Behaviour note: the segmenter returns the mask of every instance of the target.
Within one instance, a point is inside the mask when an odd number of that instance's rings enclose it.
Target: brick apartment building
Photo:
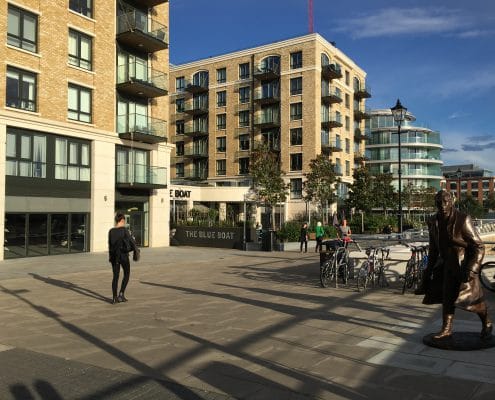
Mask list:
[[[167,143],[168,91],[168,2],[164,0],[120,0],[116,1],[80,0],[61,1],[7,0],[0,8],[0,31],[5,32],[0,47],[0,135],[0,210],[5,216],[1,223],[0,236],[5,245],[0,258],[9,258],[62,253],[105,250],[107,245],[107,231],[113,224],[114,211],[118,209],[126,212],[130,226],[142,246],[168,246],[168,171],[170,147]]]
[[[456,198],[463,198],[468,195],[470,195],[481,203],[494,193],[495,183],[495,179],[492,171],[481,168],[474,164],[464,164],[462,165],[452,165],[443,167],[442,172],[445,179],[443,188],[455,194]]]

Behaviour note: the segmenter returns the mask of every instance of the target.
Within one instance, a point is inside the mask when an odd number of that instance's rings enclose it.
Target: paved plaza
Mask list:
[[[421,305],[421,298],[412,294],[400,295],[397,277],[408,253],[392,254],[389,273],[390,287],[358,292],[355,287],[321,288],[319,282],[319,256],[313,252],[303,253],[293,250],[282,252],[246,252],[235,250],[182,247],[143,249],[141,261],[133,264],[127,295],[130,302],[111,305],[111,269],[105,253],[80,254],[0,261],[0,399],[247,399],[251,400],[336,399],[391,399],[395,400],[458,399],[494,400],[495,396],[495,349],[466,352],[446,351],[423,346],[421,337],[440,328],[440,307]],[[455,331],[479,331],[481,325],[474,314],[458,311],[454,326]],[[494,316],[495,296],[490,292],[487,296]]]

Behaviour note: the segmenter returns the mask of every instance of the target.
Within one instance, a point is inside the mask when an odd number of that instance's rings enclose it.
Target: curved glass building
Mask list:
[[[401,155],[402,177],[402,188],[411,185],[415,187],[433,187],[439,190],[442,177],[441,167],[443,163],[440,156],[442,148],[439,132],[434,131],[426,127],[422,127],[415,123],[416,119],[411,113],[407,113],[406,119],[401,126]],[[385,173],[393,173],[393,185],[398,188],[398,130],[390,109],[371,110],[371,115],[369,135],[366,146],[367,164],[372,174]]]

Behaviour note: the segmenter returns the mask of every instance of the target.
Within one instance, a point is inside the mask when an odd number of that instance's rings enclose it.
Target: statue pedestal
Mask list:
[[[495,336],[491,335],[489,338],[481,339],[479,332],[454,332],[452,336],[440,339],[435,339],[433,338],[436,333],[432,333],[423,337],[423,343],[428,346],[446,350],[464,351],[468,351],[484,349],[495,347]]]

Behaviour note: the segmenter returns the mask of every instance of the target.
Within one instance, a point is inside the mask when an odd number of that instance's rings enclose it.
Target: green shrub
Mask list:
[[[286,241],[290,242],[299,241],[300,232],[302,225],[302,223],[298,221],[288,221],[283,224],[281,228],[276,233],[277,238],[282,241]]]

